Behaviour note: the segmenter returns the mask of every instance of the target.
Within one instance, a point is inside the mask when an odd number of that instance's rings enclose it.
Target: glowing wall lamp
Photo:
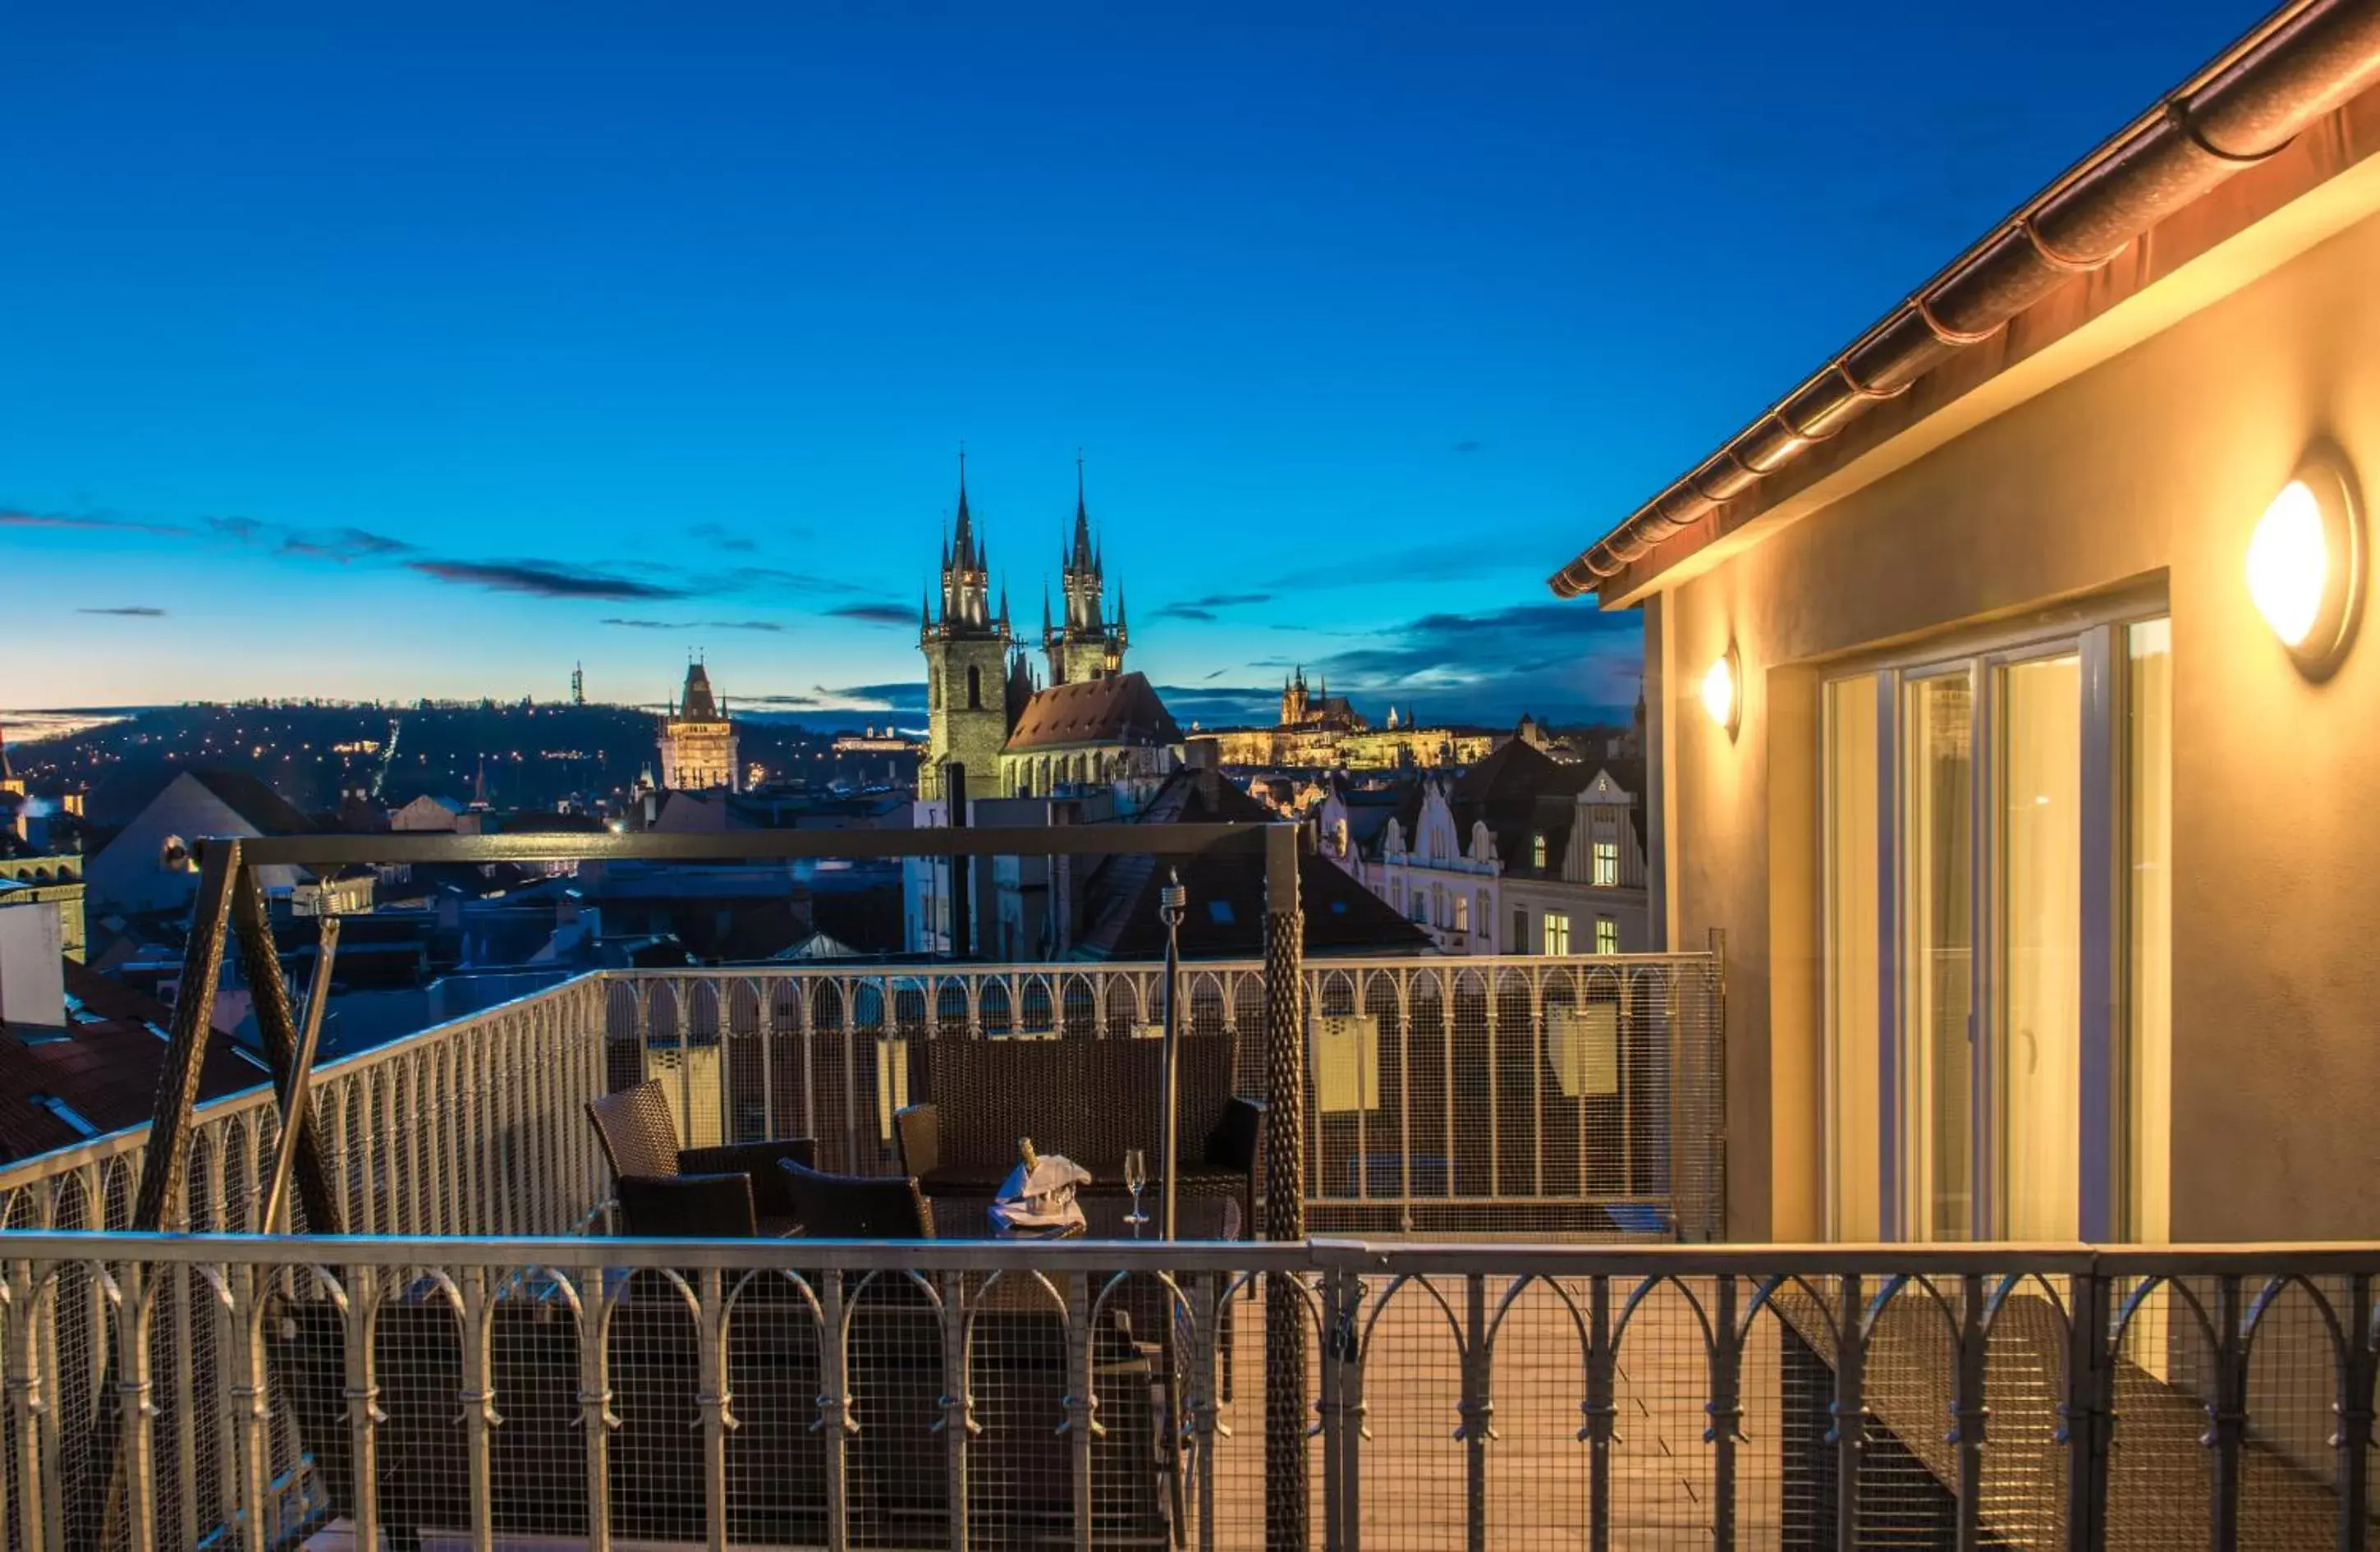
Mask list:
[[[2321,678],[2338,665],[2352,637],[2362,600],[2363,556],[2358,503],[2351,475],[2343,461],[2325,451],[2310,454],[2259,519],[2247,547],[2245,570],[2248,592],[2258,611],[2307,676]]]
[[[1740,723],[1742,705],[1740,659],[1731,642],[1725,652],[1710,665],[1702,680],[1701,696],[1704,708],[1712,720],[1732,739]]]

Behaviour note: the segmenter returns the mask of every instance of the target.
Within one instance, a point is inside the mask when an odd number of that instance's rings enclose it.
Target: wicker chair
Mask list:
[[[624,1234],[680,1238],[746,1238],[758,1236],[760,1228],[754,1205],[752,1177],[738,1173],[619,1177],[615,1186]]]
[[[810,1238],[877,1240],[929,1240],[935,1238],[933,1208],[914,1177],[839,1175],[820,1171],[788,1158],[779,1166],[792,1214],[802,1225],[802,1233]]]
[[[625,1233],[677,1236],[715,1232],[686,1227],[691,1219],[729,1221],[734,1210],[718,1186],[699,1178],[727,1175],[745,1179],[753,1227],[743,1232],[784,1233],[798,1224],[775,1166],[789,1160],[808,1166],[815,1156],[815,1143],[806,1137],[683,1149],[662,1083],[650,1080],[625,1091],[589,1101],[586,1107],[617,1185]]]

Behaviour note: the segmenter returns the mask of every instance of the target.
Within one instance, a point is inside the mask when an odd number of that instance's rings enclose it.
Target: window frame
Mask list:
[[[1904,791],[1904,688],[1940,675],[1967,674],[1975,694],[1969,882],[1975,963],[1970,976],[1969,1121],[1973,1231],[1979,1239],[2000,1235],[2006,1221],[2005,1163],[1994,1146],[2005,1122],[1998,1078],[2006,973],[2002,739],[2007,666],[2071,654],[2080,657],[2080,980],[2076,1225],[2083,1240],[2112,1241],[2129,1228],[2129,1051],[2132,1039],[2127,894],[2130,801],[2123,664],[2129,629],[2172,614],[2163,579],[2153,583],[2033,612],[1997,625],[1828,661],[1815,677],[1819,732],[1813,837],[1829,834],[1835,684],[1874,675],[1876,707],[1877,1011],[1879,1219],[1888,1236],[1912,1240],[1920,1228],[1909,1135],[1915,1120],[1907,1022]],[[1817,845],[1813,910],[1822,964],[1833,962],[1828,910],[1833,848]],[[1827,1233],[1836,1237],[1838,1150],[1828,1106],[1818,1140]],[[1815,995],[1823,1094],[1832,1094],[1837,1062],[1821,974]]]

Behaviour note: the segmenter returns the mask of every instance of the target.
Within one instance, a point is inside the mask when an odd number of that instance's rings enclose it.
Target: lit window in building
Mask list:
[[[1470,917],[1468,897],[1458,895],[1453,899],[1453,916],[1452,928],[1458,932],[1468,932]]]
[[[1543,952],[1548,956],[1567,955],[1570,950],[1568,916],[1565,912],[1547,911],[1543,919]]]
[[[1593,847],[1592,884],[1598,886],[1611,886],[1618,885],[1618,847],[1615,841],[1596,841]]]
[[[1532,835],[1532,867],[1541,870],[1546,867],[1548,851],[1546,836],[1541,831]]]
[[[1616,922],[1612,917],[1599,916],[1595,921],[1594,952],[1599,955],[1613,955],[1620,951]]]

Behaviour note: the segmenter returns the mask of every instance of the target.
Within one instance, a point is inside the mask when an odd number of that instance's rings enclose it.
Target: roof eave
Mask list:
[[[2082,323],[2058,299],[2124,256],[2152,248],[2158,278],[2175,267],[2174,247],[2161,234],[2227,186],[2247,185],[2252,197],[2221,202],[2230,223],[2202,222],[2192,257],[2380,149],[2380,114],[2371,97],[2380,79],[2380,0],[2304,0],[2276,14],[2037,195],[1717,451],[1596,542],[1548,580],[1558,596],[1595,593],[1606,608],[1637,602],[1675,562],[1777,507],[1819,449],[1874,449],[1878,407],[1901,408],[1886,421],[1904,431],[2022,358],[2008,349],[2011,334],[2040,310],[2069,313],[2065,328],[2031,341],[2028,356]],[[1939,386],[1946,373],[1966,385],[1953,395],[1922,390]],[[2338,132],[2311,137],[2303,131],[2328,116]],[[1951,370],[1981,359],[1998,363],[1981,373]]]

